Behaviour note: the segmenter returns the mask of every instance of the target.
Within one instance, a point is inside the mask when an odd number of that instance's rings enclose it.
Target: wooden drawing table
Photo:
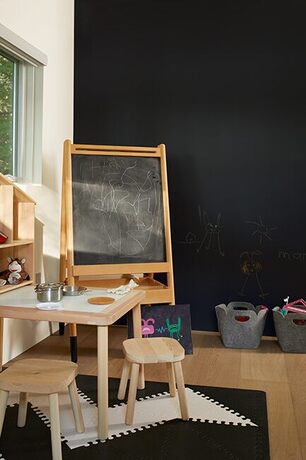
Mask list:
[[[27,320],[55,322],[64,322],[97,326],[97,335],[98,341],[97,350],[98,372],[98,438],[102,440],[108,438],[108,327],[129,311],[132,310],[134,333],[134,337],[141,337],[141,315],[140,304],[146,295],[141,291],[132,291],[124,295],[111,294],[110,296],[116,299],[114,303],[106,305],[93,305],[87,302],[89,297],[104,296],[108,296],[107,292],[100,290],[92,290],[80,296],[64,296],[60,303],[61,309],[55,310],[41,310],[36,307],[41,303],[37,301],[33,286],[26,286],[0,295],[0,311],[1,325],[0,329],[1,339],[1,356],[2,354],[2,340],[3,330],[2,326],[3,318],[23,319]],[[139,387],[143,389],[144,376],[142,375],[139,381]]]

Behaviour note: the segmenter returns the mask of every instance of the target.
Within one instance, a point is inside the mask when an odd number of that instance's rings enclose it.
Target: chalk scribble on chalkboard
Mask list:
[[[251,252],[246,251],[241,253],[240,257],[241,263],[241,271],[245,277],[241,288],[238,295],[246,296],[245,290],[247,286],[251,281],[255,282],[257,288],[258,288],[259,292],[258,297],[265,298],[269,294],[264,292],[261,282],[259,277],[263,270],[263,264],[262,259],[263,255],[262,252],[256,250]]]
[[[255,236],[258,237],[258,241],[260,245],[262,245],[265,238],[271,241],[272,241],[271,232],[277,229],[277,227],[272,227],[266,224],[264,224],[261,216],[259,216],[258,221],[246,221],[246,223],[255,226],[255,230],[252,232],[251,236]]]
[[[200,228],[200,236],[198,236],[194,233],[189,231],[186,235],[184,241],[180,241],[179,243],[187,244],[192,245],[196,245],[196,252],[199,253],[203,247],[208,251],[213,250],[217,250],[219,255],[224,256],[224,253],[221,247],[220,232],[221,234],[221,213],[218,214],[215,222],[210,221],[206,212],[199,205],[198,209],[198,213]]]
[[[163,261],[165,256],[162,194],[159,158],[151,158],[75,155],[73,159],[73,205],[74,227],[75,257],[79,263],[117,263]]]
[[[301,262],[305,262],[306,260],[306,254],[305,252],[297,251],[283,250],[279,250],[278,253],[278,259],[280,259],[282,261],[288,261]]]

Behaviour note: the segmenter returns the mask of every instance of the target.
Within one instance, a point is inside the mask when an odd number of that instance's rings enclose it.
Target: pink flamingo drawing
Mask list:
[[[149,337],[147,336],[154,334],[154,326],[155,320],[154,318],[150,318],[146,320],[143,319],[141,320],[142,324],[142,335],[147,338]]]

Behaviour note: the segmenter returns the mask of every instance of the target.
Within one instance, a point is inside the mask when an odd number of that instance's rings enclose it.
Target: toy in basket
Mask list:
[[[250,303],[246,302],[230,302],[227,306],[224,304],[217,305],[215,309],[218,321],[218,326],[224,346],[231,348],[244,348],[253,349],[259,347],[265,323],[266,317],[268,312],[268,308],[262,305],[256,307]]]
[[[299,299],[292,302],[288,303],[289,297],[285,299],[286,303],[282,308],[278,307],[273,308],[273,318],[277,337],[282,351],[296,353],[306,353],[306,301],[303,299]]]

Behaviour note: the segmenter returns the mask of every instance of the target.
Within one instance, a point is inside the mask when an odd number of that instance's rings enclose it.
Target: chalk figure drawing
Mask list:
[[[258,242],[261,246],[266,238],[266,240],[268,240],[272,241],[271,232],[277,229],[277,227],[272,227],[264,223],[261,216],[259,216],[258,221],[246,221],[247,224],[249,224],[253,225],[255,229],[254,230],[251,235],[252,237],[255,236],[258,238]]]
[[[149,336],[154,334],[155,330],[154,326],[155,320],[154,318],[150,318],[146,320],[145,319],[141,319],[142,327],[142,333],[143,337],[148,338]]]
[[[155,329],[154,325],[155,323],[155,319],[153,318],[148,318],[147,320],[143,319],[141,320],[142,326],[142,336],[146,338],[147,338],[157,332],[161,334],[167,331],[168,331],[171,338],[176,338],[179,342],[182,337],[181,333],[181,329],[182,323],[181,317],[178,317],[177,322],[178,323],[170,323],[170,321],[168,317],[166,320],[166,328],[165,326],[161,326]]]
[[[257,296],[264,298],[269,294],[264,292],[260,279],[260,275],[263,269],[262,256],[264,255],[258,250],[250,252],[245,251],[240,255],[241,265],[241,271],[245,277],[241,288],[238,295],[246,296],[245,290],[250,283],[255,281],[256,286],[259,292]]]
[[[181,319],[182,318],[178,317],[178,322],[173,324],[170,324],[170,322],[168,318],[166,320],[166,324],[171,338],[174,338],[174,334],[175,334],[178,341],[180,340],[181,336],[180,337],[181,323]]]
[[[84,254],[89,251],[101,255],[101,259],[95,263],[120,263],[129,261],[164,261],[164,235],[162,193],[160,174],[160,164],[158,158],[147,158],[104,156],[79,155],[80,159],[74,157],[73,168],[73,183],[74,225],[78,251]]]
[[[192,232],[188,232],[185,237],[185,241],[180,241],[180,243],[192,245],[197,245],[196,252],[199,253],[203,247],[208,251],[217,251],[219,255],[224,256],[224,253],[221,246],[220,234],[221,232],[221,213],[218,214],[215,222],[209,220],[207,213],[199,205],[198,210],[198,214],[201,232],[200,230],[200,236],[198,236]]]

